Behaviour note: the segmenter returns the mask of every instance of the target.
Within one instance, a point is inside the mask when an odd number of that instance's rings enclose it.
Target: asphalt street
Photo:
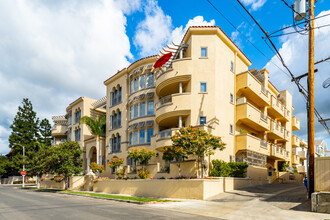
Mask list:
[[[0,186],[0,220],[29,220],[68,219],[72,220],[77,219],[82,220],[86,219],[90,220],[109,219],[122,219],[120,220],[133,219],[135,220],[140,219],[214,219],[214,218],[192,214],[166,210],[149,205],[148,206],[105,200],[78,197],[48,192],[38,192],[19,189],[9,186]]]

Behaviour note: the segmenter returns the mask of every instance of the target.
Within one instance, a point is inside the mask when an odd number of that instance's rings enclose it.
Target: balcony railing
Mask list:
[[[171,129],[163,130],[158,133],[157,139],[161,139],[170,138],[172,134],[173,135],[176,131],[180,130],[177,128],[173,128]]]
[[[159,102],[156,105],[156,107],[157,109],[162,107],[163,106],[168,104],[172,104],[172,100],[173,96],[183,95],[187,95],[191,94],[188,92],[184,92],[186,93],[177,93],[173,94],[163,97],[160,99],[159,98]]]

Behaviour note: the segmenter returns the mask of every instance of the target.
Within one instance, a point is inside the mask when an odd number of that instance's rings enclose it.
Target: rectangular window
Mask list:
[[[117,100],[118,94],[118,90],[115,90],[114,95],[113,105],[116,105],[118,102],[118,98]]]
[[[207,58],[207,47],[201,47],[201,57],[203,58]]]
[[[139,144],[144,144],[145,142],[145,130],[140,130]]]
[[[134,107],[134,118],[137,118],[138,116],[138,104],[135,104]]]
[[[206,117],[204,116],[200,116],[200,125],[202,125],[206,124]]]
[[[118,94],[118,99],[117,100],[119,104],[122,100],[122,89],[120,86]]]
[[[141,89],[145,89],[146,87],[146,74],[142,75],[140,77],[140,87]]]
[[[75,141],[80,141],[80,133],[81,129],[80,128],[76,130],[75,130],[74,134],[75,132]]]
[[[81,117],[81,110],[79,110],[79,111],[75,113],[75,123],[78,123]]]
[[[153,115],[154,113],[154,101],[148,101],[147,106],[147,114],[149,115]]]
[[[71,114],[68,118],[68,125],[71,125],[72,123],[72,118]]]
[[[148,78],[147,85],[148,89],[150,87],[154,87],[154,73],[152,72],[150,73],[148,73]]]
[[[130,114],[129,119],[132,120],[133,118],[133,106],[130,106]]]
[[[230,124],[230,134],[233,134],[233,126],[234,125]]]
[[[147,143],[150,143],[151,141],[151,136],[153,136],[153,129],[147,129]]]
[[[133,87],[133,80],[131,80],[130,83],[130,94],[132,94],[134,92]]]
[[[139,77],[136,77],[134,80],[134,92],[138,91],[139,89]]]
[[[232,61],[231,60],[230,69],[233,73],[234,71],[234,62]]]
[[[133,138],[133,145],[138,145],[138,140],[139,136],[138,131],[134,131]]]
[[[118,120],[117,118],[118,122],[117,124],[119,128],[120,126],[121,128],[121,112],[119,112],[118,115]]]
[[[141,102],[140,105],[140,117],[145,116],[145,102]]]
[[[206,93],[207,91],[207,83],[205,82],[201,82],[200,85],[200,92],[202,93]]]
[[[133,134],[131,131],[129,134],[129,145],[132,145],[133,141]]]
[[[234,103],[234,99],[233,94],[230,94],[230,103]]]
[[[114,93],[113,92],[109,93],[111,94],[111,106],[113,106],[115,104],[114,99]]]

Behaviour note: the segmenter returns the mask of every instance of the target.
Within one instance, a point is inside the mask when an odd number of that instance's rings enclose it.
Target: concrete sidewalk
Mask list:
[[[330,215],[327,214],[315,213],[304,210],[305,211],[296,211],[295,207],[298,207],[305,202],[310,200],[302,200],[301,195],[306,193],[304,187],[299,184],[276,184],[274,185],[266,185],[246,188],[241,190],[236,190],[219,195],[211,201],[185,200],[185,202],[159,205],[155,204],[152,206],[169,210],[201,215],[226,219],[240,219],[244,220],[251,219],[303,219],[330,219]]]

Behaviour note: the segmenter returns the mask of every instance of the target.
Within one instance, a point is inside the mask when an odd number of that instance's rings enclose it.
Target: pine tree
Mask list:
[[[12,161],[15,161],[15,169],[18,170],[22,167],[22,161],[21,159],[23,151],[23,146],[25,146],[25,152],[35,152],[35,143],[39,138],[39,120],[36,115],[36,112],[34,112],[32,104],[27,98],[24,98],[22,102],[23,107],[19,106],[18,111],[11,126],[12,132],[9,137],[9,148],[13,149],[12,156]],[[26,160],[33,157],[33,154],[26,155]]]
[[[38,141],[43,144],[50,147],[52,138],[51,126],[48,120],[48,119],[44,118],[40,123],[39,129],[40,133],[40,137]]]

